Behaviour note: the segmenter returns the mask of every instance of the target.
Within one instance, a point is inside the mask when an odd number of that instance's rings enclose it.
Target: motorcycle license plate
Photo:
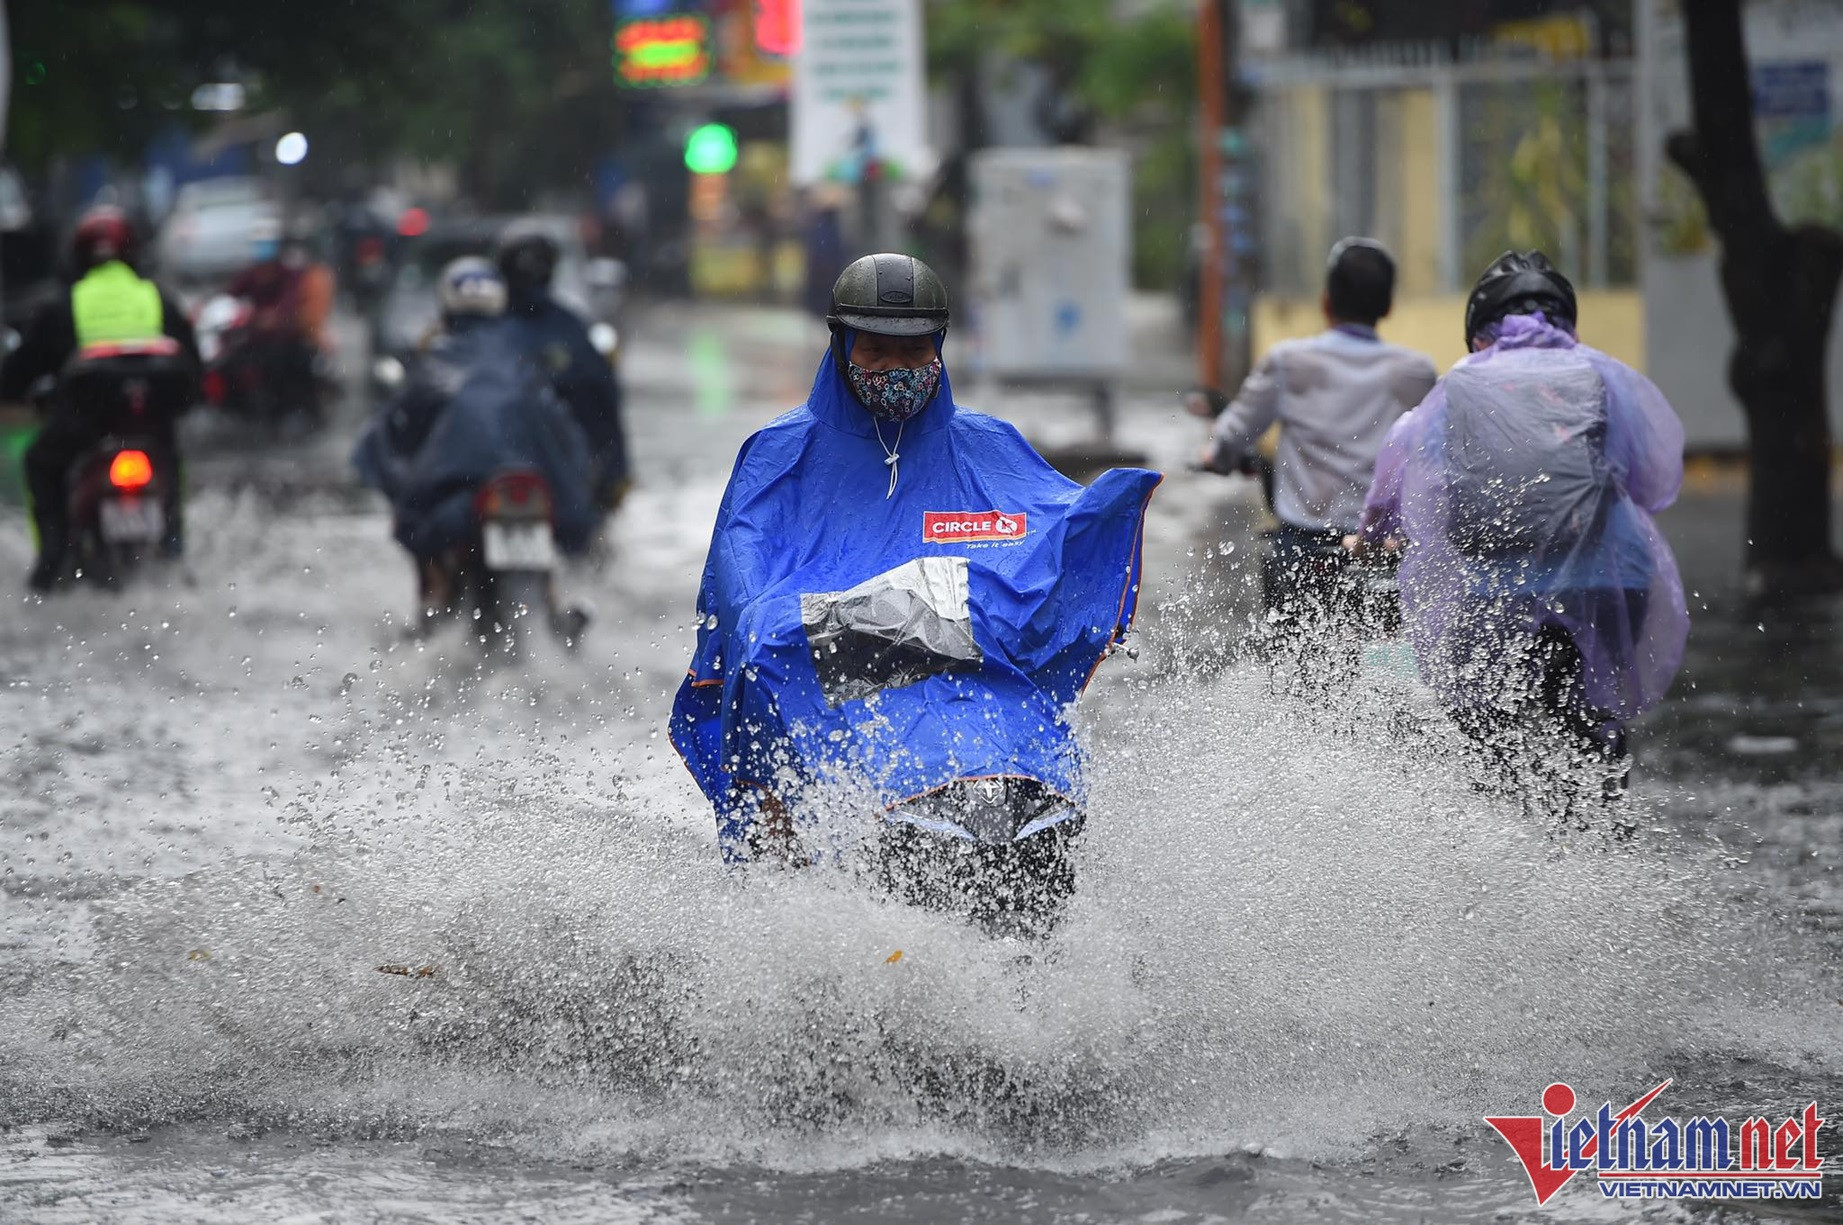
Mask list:
[[[1404,639],[1370,642],[1363,647],[1362,666],[1366,671],[1412,681],[1419,678],[1417,663],[1410,643]]]
[[[548,570],[555,564],[555,548],[549,523],[523,523],[487,521],[483,526],[483,552],[485,564],[490,570]]]
[[[116,498],[102,500],[98,506],[100,534],[106,543],[152,543],[161,539],[165,531],[164,512],[158,501],[146,498]]]

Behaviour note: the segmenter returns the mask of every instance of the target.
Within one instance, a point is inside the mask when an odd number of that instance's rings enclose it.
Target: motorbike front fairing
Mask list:
[[[764,795],[791,804],[813,783],[836,777],[873,790],[885,811],[963,779],[1030,779],[1068,800],[1070,816],[1085,802],[1081,757],[1065,715],[1103,657],[1123,638],[1136,609],[1145,508],[1160,476],[1144,470],[1114,470],[1086,489],[1053,470],[1009,423],[956,407],[946,379],[934,401],[900,427],[878,422],[858,405],[829,355],[820,366],[808,402],[752,435],[740,452],[720,509],[699,594],[698,648],[671,715],[671,738],[716,812],[725,857],[744,858],[749,817]]]

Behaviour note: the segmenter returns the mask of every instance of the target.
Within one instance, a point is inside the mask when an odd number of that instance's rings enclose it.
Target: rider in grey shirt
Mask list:
[[[1328,568],[1312,561],[1356,528],[1383,439],[1397,418],[1418,404],[1434,386],[1438,373],[1426,356],[1379,340],[1374,325],[1391,310],[1394,262],[1379,242],[1347,237],[1331,250],[1321,304],[1329,326],[1320,335],[1274,345],[1219,416],[1203,458],[1206,468],[1229,472],[1276,420],[1281,427],[1274,463],[1273,511],[1280,524],[1263,569],[1263,589],[1269,609],[1282,609],[1303,595],[1321,599],[1328,593],[1313,590],[1312,576]]]

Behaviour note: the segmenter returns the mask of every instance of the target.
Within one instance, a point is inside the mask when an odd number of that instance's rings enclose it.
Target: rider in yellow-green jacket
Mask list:
[[[167,338],[178,348],[173,376],[159,380],[131,428],[171,452],[174,420],[193,400],[199,361],[194,332],[183,311],[160,289],[133,269],[134,234],[123,212],[106,206],[90,210],[79,222],[71,243],[74,281],[68,293],[46,306],[33,320],[19,344],[0,367],[0,401],[19,402],[42,377],[64,377],[75,361]],[[109,398],[74,394],[62,387],[38,436],[25,454],[25,471],[41,551],[28,580],[34,590],[49,590],[61,572],[69,538],[66,478],[73,463],[107,435],[126,428]],[[176,489],[169,506],[167,552],[178,553],[181,543]]]

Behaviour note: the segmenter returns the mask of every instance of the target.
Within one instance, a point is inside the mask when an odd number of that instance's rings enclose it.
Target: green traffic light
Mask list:
[[[694,174],[722,174],[732,169],[737,161],[738,149],[734,130],[724,124],[709,123],[695,129],[687,136],[684,158],[686,167]]]

